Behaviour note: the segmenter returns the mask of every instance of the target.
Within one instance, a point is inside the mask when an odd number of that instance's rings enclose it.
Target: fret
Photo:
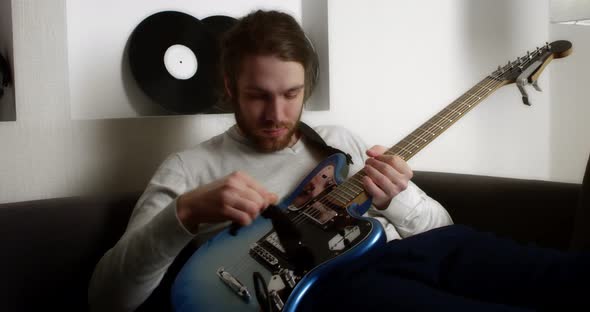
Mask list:
[[[478,87],[483,90],[488,91],[488,92],[492,90],[490,87],[490,81],[486,79],[484,79],[477,84],[476,83],[476,87]]]
[[[464,111],[468,111],[474,104],[472,103],[458,102],[458,104],[464,107],[466,107],[466,110]]]
[[[416,144],[411,142],[405,138],[400,141],[406,143],[404,144],[412,145],[416,148],[419,149],[422,147]]]
[[[477,94],[473,94],[469,92],[464,93],[468,96],[466,97],[476,98],[481,99],[481,96]]]
[[[356,197],[356,196],[353,191],[346,187],[348,186],[344,185],[340,188],[337,190],[345,194],[344,195],[349,196],[351,197],[346,199],[348,200],[350,200]],[[344,197],[343,195],[342,197]]]
[[[340,202],[346,203],[350,200],[345,197],[341,195],[336,191],[332,192],[334,193],[333,195],[337,196],[343,199],[345,201],[337,200]],[[335,189],[337,190],[340,188],[338,187]]]
[[[359,171],[359,172],[351,177],[349,181],[351,182],[351,185],[354,190],[360,194],[361,190],[362,192],[362,187],[359,187],[359,185],[363,185],[362,179],[365,175],[363,171]]]
[[[411,133],[407,136],[411,136],[414,137],[423,142],[428,142],[428,140],[421,136],[416,135],[412,133]]]
[[[437,134],[431,131],[426,130],[422,128],[422,126],[418,128],[413,132],[420,131],[422,131],[429,136],[432,136],[433,137],[437,135]]]
[[[413,151],[409,150],[408,150],[400,146],[396,145],[386,152],[387,153],[391,152],[392,155],[398,155],[400,154],[399,151],[393,151],[394,148],[396,148],[407,152],[411,154],[413,154]]]
[[[425,123],[437,128],[444,129],[445,127],[444,125],[449,123],[449,121],[444,120],[440,120],[433,122],[429,120],[425,122]],[[433,117],[432,117],[431,120],[435,118]]]
[[[445,116],[442,116],[442,112],[438,114],[437,113],[437,117],[442,119],[446,119],[446,122],[451,123],[453,122],[453,119],[451,119]]]
[[[344,205],[349,201],[345,200],[343,201],[339,199],[332,195],[336,195],[336,191],[334,194],[328,194],[327,196],[329,201],[332,202],[338,202],[336,203],[340,205]]]
[[[444,126],[440,124],[437,122],[426,121],[426,122],[424,123],[429,124],[437,128],[440,128],[441,130],[444,129]]]
[[[451,108],[447,107],[443,108],[443,110],[445,110],[453,112],[453,113],[459,115],[460,117],[463,113],[459,111],[457,111]]]

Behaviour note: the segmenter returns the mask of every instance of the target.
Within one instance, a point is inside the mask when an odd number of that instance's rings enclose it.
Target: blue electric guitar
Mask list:
[[[378,221],[363,216],[370,206],[371,200],[364,192],[362,181],[363,171],[346,178],[343,173],[347,159],[341,154],[334,154],[323,161],[302,181],[294,192],[279,204],[274,217],[260,218],[234,235],[228,229],[218,234],[201,246],[186,263],[179,273],[172,287],[172,301],[175,311],[295,311],[312,288],[327,282],[325,278],[332,270],[343,269],[356,265],[358,259],[367,251],[385,244],[386,240],[384,232]],[[386,152],[408,160],[493,92],[503,86],[515,82],[521,90],[524,104],[530,105],[524,86],[531,83],[538,89],[536,81],[547,64],[555,58],[565,57],[571,53],[571,43],[567,41],[556,41],[535,50],[496,70],[473,87]]]

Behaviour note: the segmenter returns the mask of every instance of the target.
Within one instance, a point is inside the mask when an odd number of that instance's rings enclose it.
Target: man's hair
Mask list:
[[[311,42],[298,23],[291,15],[277,11],[267,11],[257,10],[239,19],[234,26],[225,33],[221,42],[221,56],[220,60],[221,78],[227,78],[227,86],[234,100],[237,96],[237,80],[240,73],[242,63],[245,57],[257,55],[274,56],[285,61],[294,61],[303,65],[305,72],[305,88],[304,101],[308,99],[317,83],[318,75],[318,62],[317,55]]]

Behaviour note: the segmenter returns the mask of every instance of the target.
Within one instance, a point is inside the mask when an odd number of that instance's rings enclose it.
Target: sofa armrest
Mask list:
[[[532,243],[540,246],[556,248],[564,250],[568,249],[571,241],[577,202],[581,184],[475,175],[421,171],[415,171],[413,181],[430,196],[441,203],[448,211],[456,224],[464,224],[485,231],[493,232],[501,236],[508,237],[523,243]]]

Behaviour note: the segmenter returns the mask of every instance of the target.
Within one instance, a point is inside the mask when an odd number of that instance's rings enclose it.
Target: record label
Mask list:
[[[198,63],[197,59],[195,55],[190,48],[180,44],[175,44],[167,49],[164,55],[164,60],[165,67],[169,74],[173,77],[180,80],[186,80],[192,78],[196,74],[198,67]]]

